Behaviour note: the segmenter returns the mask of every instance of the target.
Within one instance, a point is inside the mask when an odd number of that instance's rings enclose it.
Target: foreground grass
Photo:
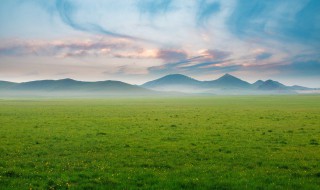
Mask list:
[[[320,96],[243,96],[239,97],[188,98],[136,99],[67,100],[0,100],[0,189],[166,189],[320,189]]]

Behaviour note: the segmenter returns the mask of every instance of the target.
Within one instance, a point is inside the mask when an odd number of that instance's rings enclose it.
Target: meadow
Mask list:
[[[0,189],[201,189],[320,189],[320,95],[285,95],[283,96],[237,96],[148,98],[64,99],[0,99]]]

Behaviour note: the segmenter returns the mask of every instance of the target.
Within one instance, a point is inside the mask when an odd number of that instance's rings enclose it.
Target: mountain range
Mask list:
[[[292,93],[299,93],[299,91],[309,91],[316,90],[318,89],[304,87],[295,85],[296,86],[287,86],[276,81],[270,80],[263,81],[259,80],[252,84],[238,78],[229,74],[226,74],[219,78],[215,80],[207,81],[200,81],[181,74],[171,74],[163,77],[146,83],[141,86],[152,90],[165,91],[169,91],[192,92],[197,92],[217,94],[261,94]]]
[[[0,81],[0,96],[31,96],[35,95],[44,96],[106,96],[110,95],[117,96],[133,96],[151,95],[186,94],[267,94],[287,94],[309,92],[317,92],[318,89],[309,88],[295,85],[296,86],[287,86],[276,81],[270,80],[263,81],[259,80],[252,84],[238,78],[229,74],[226,74],[216,80],[206,81],[200,81],[184,75],[178,74],[171,74],[146,83],[142,85],[133,85],[119,81],[113,81],[109,80],[105,81],[89,82],[79,81],[71,79],[51,80],[43,80],[17,83],[5,81]]]
[[[68,79],[54,80],[44,80],[16,83],[4,81],[0,81],[0,96],[58,96],[96,96],[106,96],[113,95],[111,96],[128,95],[135,95],[137,96],[154,94],[154,91],[135,85],[128,84],[120,81],[113,81],[109,80],[105,81],[89,82],[79,81],[67,78]]]

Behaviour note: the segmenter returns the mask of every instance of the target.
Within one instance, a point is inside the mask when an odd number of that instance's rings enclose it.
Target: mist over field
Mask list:
[[[50,80],[31,81],[29,82],[17,83],[5,81],[0,81],[0,97],[61,97],[59,98],[68,97],[147,97],[156,96],[160,97],[181,96],[203,96],[226,95],[266,95],[271,94],[275,95],[288,94],[318,94],[320,89],[314,88],[310,88],[296,85],[292,86],[286,86],[276,81],[270,80],[263,81],[259,80],[251,84],[229,74],[226,74],[216,80],[206,81],[200,81],[184,75],[178,74],[172,74],[145,83],[139,86],[137,85],[133,85],[119,81],[109,81],[111,80],[93,82],[77,81],[72,79]]]

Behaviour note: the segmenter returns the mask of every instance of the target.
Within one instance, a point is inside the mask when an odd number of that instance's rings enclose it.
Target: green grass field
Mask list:
[[[81,99],[65,100],[61,99],[39,100],[30,99],[20,100],[0,99],[0,189],[201,189],[320,189],[320,96],[309,96],[255,96],[219,97],[149,98],[145,100],[136,98],[126,99]]]

